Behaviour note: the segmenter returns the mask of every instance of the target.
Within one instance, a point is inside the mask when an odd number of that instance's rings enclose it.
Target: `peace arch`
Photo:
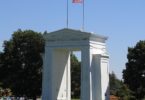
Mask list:
[[[44,35],[45,39],[45,52],[43,58],[43,74],[42,95],[42,100],[71,100],[71,82],[70,59],[70,55],[72,51],[81,51],[81,100],[109,100],[109,57],[106,48],[106,43],[107,37],[87,32],[77,30],[69,29],[65,28],[67,29],[63,29],[49,33]]]

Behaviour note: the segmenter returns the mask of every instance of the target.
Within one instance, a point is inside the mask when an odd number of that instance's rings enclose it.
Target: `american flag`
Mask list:
[[[83,0],[74,0],[71,2],[76,3],[83,3]]]

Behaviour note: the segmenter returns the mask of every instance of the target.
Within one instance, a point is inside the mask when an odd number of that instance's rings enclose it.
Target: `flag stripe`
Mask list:
[[[82,3],[84,1],[80,0],[74,0],[71,2],[76,3]]]

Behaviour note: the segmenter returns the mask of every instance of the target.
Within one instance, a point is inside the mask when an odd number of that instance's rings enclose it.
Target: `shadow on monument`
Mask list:
[[[53,51],[56,53],[53,53],[53,59],[56,59],[54,60],[53,61],[53,67],[55,67],[53,71],[53,77],[54,75],[53,82],[53,88],[55,88],[53,92],[53,94],[57,94],[55,95],[54,96],[54,100],[60,100],[64,99],[69,95],[67,89],[69,88],[68,83],[67,85],[69,75],[67,74],[70,74],[66,71],[70,68],[67,67],[71,65],[68,65],[68,60],[70,60],[70,56],[69,51],[65,50],[58,49],[57,51],[57,49]],[[65,75],[66,74],[68,75]]]
[[[106,74],[106,72],[102,73],[101,70],[100,62],[101,64],[100,59],[100,57],[96,54],[92,56],[91,69],[90,71],[91,75],[92,85],[91,84],[92,94],[92,100],[105,100],[103,99],[108,100],[109,100],[109,83],[107,79],[106,81],[108,84],[104,83],[106,84],[103,86],[101,86],[103,81],[102,82],[102,77],[100,76],[104,76],[101,74]],[[104,99],[102,98],[105,97]],[[102,67],[104,67],[103,65]],[[107,67],[106,65],[105,67]]]
[[[53,63],[53,67],[56,67],[53,69],[57,69],[53,71],[53,77],[54,75],[53,83],[56,83],[52,85],[56,86],[54,87],[56,88],[52,90],[56,90],[54,94],[56,94],[54,98],[57,100],[69,100],[64,97],[69,98],[70,94],[71,96],[71,90],[73,90],[75,95],[75,96],[70,99],[80,99],[81,90],[79,90],[79,85],[81,86],[81,63],[79,63],[80,65],[75,65],[74,63],[74,65],[68,62],[71,62],[70,55],[70,51],[72,52],[71,50],[57,49],[55,50],[54,51],[53,55],[53,59],[56,59],[55,60]],[[71,71],[72,67],[75,67],[72,69],[75,69]],[[78,82],[73,83],[74,80]],[[81,55],[81,51],[79,51],[80,53],[80,57]],[[68,88],[70,88],[70,92],[69,90]],[[72,65],[67,65],[70,64]],[[80,68],[78,68],[79,66]],[[69,72],[70,70],[70,74]],[[69,78],[70,80],[68,80]],[[72,80],[73,78],[73,82]],[[68,82],[70,81],[70,83]],[[74,72],[76,73],[73,73]]]

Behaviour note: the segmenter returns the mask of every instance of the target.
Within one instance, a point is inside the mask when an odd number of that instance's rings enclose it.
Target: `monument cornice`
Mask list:
[[[65,28],[63,29],[62,29],[52,32],[45,34],[44,35],[45,40],[48,41],[75,41],[86,40],[100,42],[105,43],[105,42],[107,39],[107,37],[96,34],[90,32],[86,32],[79,30]]]

